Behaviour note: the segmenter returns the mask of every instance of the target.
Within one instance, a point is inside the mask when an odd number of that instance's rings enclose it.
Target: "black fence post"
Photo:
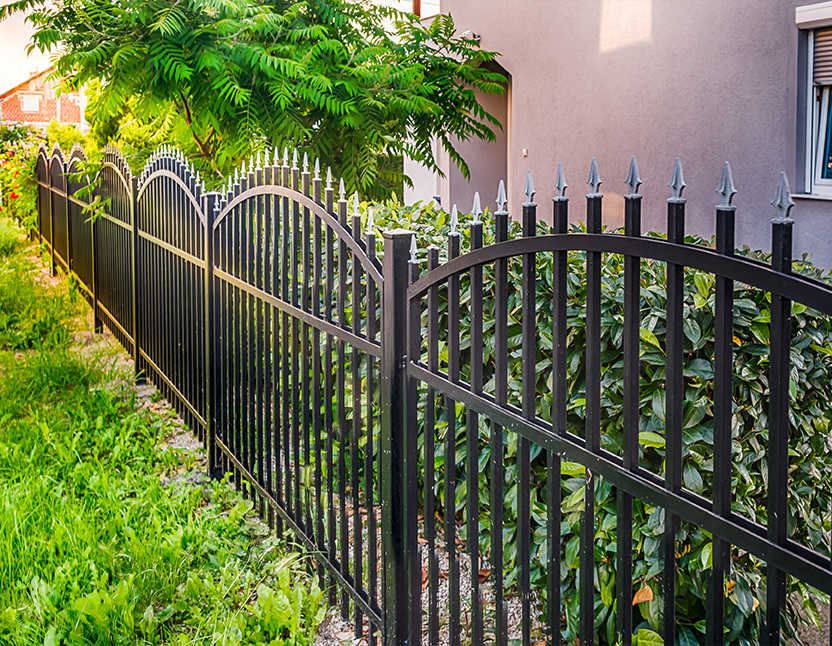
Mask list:
[[[132,176],[130,190],[130,209],[131,231],[130,235],[131,245],[131,283],[132,305],[131,315],[132,321],[133,351],[134,369],[137,383],[144,383],[145,379],[140,368],[140,361],[141,357],[140,346],[141,333],[138,312],[141,305],[139,295],[140,283],[138,254],[139,250],[138,217],[138,178]]]
[[[219,210],[219,194],[213,192],[204,196],[203,207],[205,216],[204,231],[204,253],[205,271],[204,286],[205,322],[204,327],[205,405],[204,416],[206,427],[207,448],[208,456],[208,476],[212,479],[220,479],[222,475],[222,469],[219,460],[216,443],[216,428],[214,420],[215,371],[213,366],[214,356],[213,347],[215,335],[214,288],[213,270],[214,266],[214,222]]]
[[[408,565],[406,561],[404,487],[405,441],[405,383],[407,300],[406,294],[409,281],[410,242],[414,233],[400,229],[383,232],[384,240],[382,305],[381,319],[382,333],[381,407],[382,415],[380,470],[382,505],[383,610],[385,646],[399,646],[407,644],[408,628]]]

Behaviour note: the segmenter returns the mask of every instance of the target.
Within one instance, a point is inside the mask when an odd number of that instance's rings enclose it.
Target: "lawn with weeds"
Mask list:
[[[0,260],[0,507],[0,644],[47,646],[101,644],[263,644],[297,646],[310,644],[325,610],[322,594],[303,557],[291,552],[250,513],[251,506],[225,483],[206,482],[193,455],[163,445],[170,430],[167,421],[136,404],[133,388],[109,356],[98,352],[77,352],[70,345],[74,305],[69,295],[60,308],[46,316],[41,306],[5,310],[9,303],[19,306],[21,290],[33,301],[48,299],[50,290],[36,281],[21,247]]]

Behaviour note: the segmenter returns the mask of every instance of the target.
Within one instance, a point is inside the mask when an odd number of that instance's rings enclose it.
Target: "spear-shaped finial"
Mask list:
[[[636,157],[632,156],[629,168],[628,176],[626,182],[629,191],[629,195],[633,196],[638,195],[638,190],[642,182],[639,175]]]
[[[261,156],[261,151],[259,150],[257,151],[256,162],[256,170],[259,171],[262,169]]]
[[[234,178],[234,183],[238,183],[239,181],[239,173],[238,168],[235,167]]]
[[[496,200],[497,208],[496,213],[502,214],[506,214],[505,207],[507,203],[505,187],[504,181],[500,180],[498,187],[498,192]]]
[[[789,213],[791,209],[795,204],[792,200],[787,176],[785,172],[781,172],[777,190],[775,197],[771,202],[775,209],[776,215],[772,222],[784,223],[793,221],[789,218]]]
[[[254,155],[252,154],[250,155],[248,172],[251,173],[254,171]]]
[[[720,201],[719,206],[723,207],[727,207],[731,206],[733,195],[737,192],[734,186],[730,164],[727,160],[724,165],[721,180],[719,186],[716,191],[720,196]]]
[[[327,167],[326,182],[326,190],[331,190],[332,188],[332,178],[331,167]]]
[[[473,216],[473,222],[478,223],[483,212],[481,206],[481,202],[479,193],[475,191],[474,196],[472,210],[471,212]]]
[[[411,238],[410,253],[411,259],[410,259],[413,263],[417,262],[417,248],[416,237],[414,233]]]
[[[303,173],[307,174],[308,172],[309,166],[308,155],[306,151],[304,151],[303,155],[303,159],[302,163]]]
[[[270,151],[268,147],[265,150],[264,159],[264,163],[265,167],[267,167],[271,165],[270,160]]]
[[[682,167],[679,156],[675,161],[671,179],[669,185],[671,189],[671,199],[678,200],[682,199],[682,192],[686,185],[684,181]]]
[[[274,167],[279,165],[279,154],[277,146],[276,145],[273,149],[273,153],[272,158]]]
[[[531,171],[527,170],[525,179],[524,194],[526,197],[526,201],[523,206],[530,206],[534,204],[534,196],[536,192],[534,188]]]
[[[450,235],[458,235],[458,230],[457,232],[458,224],[458,211],[457,206],[455,203],[452,208],[450,220]]]
[[[556,189],[556,198],[565,198],[565,191],[568,186],[565,179],[565,175],[564,168],[562,163],[558,163],[558,165],[556,177],[556,181],[554,186]]]
[[[590,187],[590,193],[589,195],[594,197],[599,195],[598,191],[602,181],[600,177],[596,158],[593,156],[591,163],[589,177],[587,183]]]
[[[292,161],[292,165],[291,169],[294,170],[298,170],[298,153],[296,148],[294,149],[293,150]]]
[[[344,182],[343,178],[340,179],[339,188],[339,200],[342,201],[346,201],[346,196]]]
[[[283,166],[288,167],[289,165],[290,158],[289,157],[288,146],[284,146],[283,157]]]
[[[320,180],[320,162],[319,158],[316,158],[315,161],[314,168],[314,172],[313,179],[316,180]]]
[[[354,215],[358,215],[360,214],[359,205],[359,197],[357,191],[355,191],[353,197],[353,202],[352,206]]]
[[[374,234],[374,209],[370,206],[368,209],[368,213],[366,227],[367,233]]]

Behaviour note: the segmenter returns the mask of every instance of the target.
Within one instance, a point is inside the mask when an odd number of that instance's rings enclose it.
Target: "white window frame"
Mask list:
[[[28,96],[24,95],[20,97],[21,105],[21,112],[26,113],[38,113],[40,110],[40,98],[37,96]],[[34,109],[30,109],[32,105],[34,105]]]

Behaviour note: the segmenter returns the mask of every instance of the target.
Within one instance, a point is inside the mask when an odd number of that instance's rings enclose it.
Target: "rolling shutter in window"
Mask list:
[[[818,29],[814,33],[814,58],[813,65],[814,83],[824,85],[832,85],[832,28]]]

